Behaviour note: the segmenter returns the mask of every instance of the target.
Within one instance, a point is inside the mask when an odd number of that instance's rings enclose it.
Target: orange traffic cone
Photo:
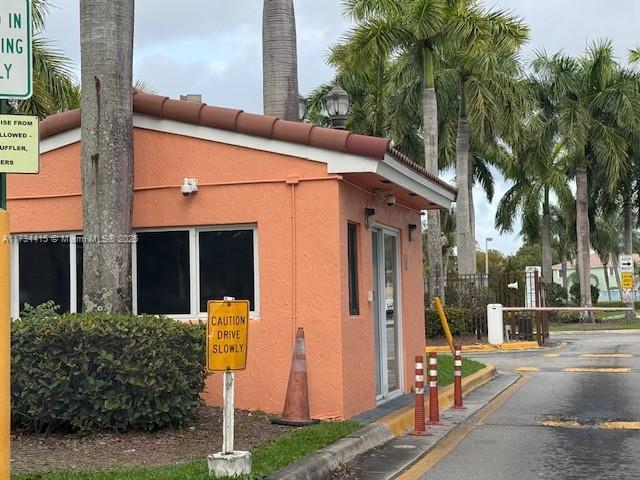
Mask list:
[[[289,379],[284,409],[282,417],[272,419],[273,423],[292,426],[304,426],[319,423],[319,421],[310,418],[308,391],[306,352],[304,334],[303,328],[298,328],[295,341],[295,345]]]

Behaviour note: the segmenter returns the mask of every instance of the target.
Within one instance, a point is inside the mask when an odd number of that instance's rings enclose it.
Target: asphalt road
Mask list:
[[[611,422],[640,422],[640,334],[615,334],[568,335],[553,337],[554,341],[567,341],[566,347],[554,351],[507,353],[477,356],[481,360],[495,364],[501,371],[512,371],[525,367],[524,376],[517,384],[486,407],[485,416],[481,412],[470,420],[465,432],[451,438],[441,448],[441,458],[435,455],[430,465],[428,455],[416,467],[422,470],[413,478],[436,480],[472,479],[476,480],[591,479],[640,479],[640,423],[606,423]],[[564,369],[587,369],[587,371],[568,371]],[[606,369],[601,372],[588,371],[592,369]]]

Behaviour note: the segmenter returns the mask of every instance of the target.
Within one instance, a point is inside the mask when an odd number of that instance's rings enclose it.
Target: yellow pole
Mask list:
[[[447,320],[440,298],[436,296],[433,301],[435,307],[440,319],[442,327],[453,355],[455,355],[455,349],[452,336]]]
[[[0,480],[8,480],[10,476],[10,347],[10,254],[9,231],[9,217],[6,211],[0,209]]]
[[[11,332],[9,300],[11,293],[9,278],[9,215],[6,210],[0,210],[0,479],[9,480],[10,447],[9,442],[11,433]]]

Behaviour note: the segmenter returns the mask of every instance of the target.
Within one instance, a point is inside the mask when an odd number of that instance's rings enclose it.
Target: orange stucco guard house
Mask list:
[[[166,314],[178,320],[205,319],[207,300],[229,296],[250,300],[251,313],[248,369],[236,375],[236,405],[241,408],[280,413],[283,407],[296,328],[305,327],[311,415],[316,418],[347,418],[375,407],[379,403],[412,390],[413,358],[425,350],[421,211],[450,207],[456,190],[393,149],[389,141],[202,104],[135,92],[134,97],[135,184],[133,225],[138,241],[132,244],[134,313]],[[15,318],[24,302],[34,305],[52,299],[66,311],[77,312],[81,305],[82,263],[82,212],[80,168],[80,111],[72,111],[52,116],[41,123],[41,169],[39,175],[12,175],[8,182],[8,206],[13,234],[59,234],[65,241],[49,242],[24,241],[13,244],[12,314]],[[204,398],[213,403],[220,402],[220,378],[211,376]],[[197,179],[198,191],[186,197],[180,192],[185,179]]]

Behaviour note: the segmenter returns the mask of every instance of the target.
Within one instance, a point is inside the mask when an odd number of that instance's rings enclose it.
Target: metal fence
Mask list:
[[[444,299],[446,306],[465,308],[468,312],[468,318],[467,333],[475,335],[479,340],[487,337],[487,304],[498,303],[508,307],[517,307],[546,306],[543,282],[538,271],[530,271],[487,276],[483,274],[446,276],[445,280]],[[536,339],[541,346],[545,343],[549,336],[549,318],[547,312],[505,312],[505,323],[510,339]],[[427,303],[431,297],[428,282],[425,286],[425,297]]]

